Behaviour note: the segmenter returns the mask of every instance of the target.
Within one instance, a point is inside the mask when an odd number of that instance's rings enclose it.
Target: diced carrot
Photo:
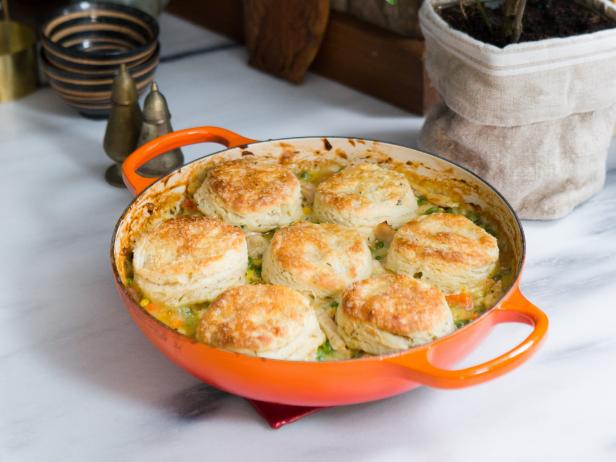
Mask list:
[[[383,222],[376,226],[374,232],[377,239],[387,245],[389,245],[393,239],[395,231],[387,222]]]
[[[183,208],[189,210],[194,210],[197,208],[196,203],[191,199],[187,198],[183,201],[182,206]]]
[[[144,308],[147,312],[154,315],[158,313],[160,311],[160,307],[157,305],[151,302],[149,302]]]
[[[446,295],[446,299],[450,307],[457,307],[462,308],[469,311],[473,309],[473,299],[471,294],[467,293],[459,293],[457,294]]]

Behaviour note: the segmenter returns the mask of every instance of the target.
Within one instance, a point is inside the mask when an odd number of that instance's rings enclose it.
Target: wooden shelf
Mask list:
[[[313,71],[370,95],[417,114],[424,114],[437,97],[425,74],[423,62],[424,41],[407,38],[363,22],[343,13],[332,11],[327,31],[320,49],[311,67]],[[195,2],[188,0],[173,0],[168,7],[168,11],[185,19],[215,31],[238,41],[244,41],[242,4],[241,0],[227,0],[223,2]]]

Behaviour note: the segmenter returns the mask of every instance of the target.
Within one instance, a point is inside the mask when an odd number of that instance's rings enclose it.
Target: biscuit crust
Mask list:
[[[173,305],[206,301],[218,291],[217,284],[223,289],[231,285],[241,282],[247,266],[247,248],[245,236],[241,230],[217,219],[200,216],[180,216],[163,222],[140,238],[134,247],[133,260],[133,267],[136,283],[151,300]],[[186,295],[176,296],[185,290]]]
[[[379,354],[396,351],[431,341],[454,330],[453,318],[443,293],[436,288],[418,280],[402,275],[383,274],[355,282],[343,295],[341,304],[336,315],[340,333],[349,345],[375,354]]]
[[[333,222],[348,226],[366,228],[370,230],[384,221],[395,227],[399,226],[414,217],[417,209],[417,201],[409,182],[402,173],[372,164],[357,164],[346,168],[328,178],[318,185],[315,195],[314,207],[316,216],[322,221]]]
[[[260,162],[250,159],[239,159],[220,163],[209,170],[203,183],[194,195],[198,207],[203,214],[210,216],[218,216],[233,224],[254,231],[264,231],[289,224],[301,217],[301,187],[299,181],[290,169],[278,164]]]
[[[376,327],[401,336],[409,336],[418,331],[433,331],[434,326],[447,320],[450,314],[444,295],[436,288],[415,279],[400,275],[385,274],[380,276],[363,280],[355,283],[343,296],[341,308],[348,317],[370,323]]]
[[[422,216],[402,226],[395,234],[386,261],[386,267],[393,271],[411,276],[419,273],[422,279],[438,287],[446,293],[455,293],[473,289],[481,285],[494,269],[498,260],[499,254],[497,239],[463,215],[443,213],[434,214]]]
[[[353,282],[369,276],[372,270],[372,259],[370,251],[364,238],[357,231],[335,224],[317,224],[306,222],[300,222],[288,227],[277,230],[263,258],[263,277],[268,282],[290,286],[302,292],[318,296],[329,296],[340,292]]]
[[[197,329],[197,339],[212,346],[258,356],[282,359],[314,359],[318,346],[326,339],[321,331],[315,314],[307,298],[298,292],[288,287],[267,284],[238,286],[229,289],[217,297],[205,311]]]

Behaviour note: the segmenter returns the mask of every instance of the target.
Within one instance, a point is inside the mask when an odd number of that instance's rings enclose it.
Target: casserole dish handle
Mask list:
[[[407,353],[385,360],[403,367],[408,378],[418,383],[437,388],[449,389],[466,387],[489,381],[506,373],[525,362],[542,344],[548,329],[548,318],[540,309],[527,300],[516,286],[510,296],[499,305],[486,314],[486,321],[491,325],[510,322],[520,322],[533,326],[533,330],[521,343],[494,359],[464,369],[452,370],[441,368],[434,364],[437,360],[439,343],[448,341],[446,338],[412,350]]]
[[[174,149],[189,145],[206,142],[212,142],[221,144],[229,148],[252,143],[257,140],[247,138],[226,129],[212,126],[202,126],[172,132],[157,138],[141,146],[127,157],[122,166],[122,176],[127,187],[133,194],[138,195],[149,186],[159,179],[140,175],[136,172],[142,165],[156,157]]]

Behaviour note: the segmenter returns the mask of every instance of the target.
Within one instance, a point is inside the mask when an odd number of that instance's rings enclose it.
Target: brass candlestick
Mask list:
[[[156,82],[153,82],[144,103],[143,114],[143,122],[138,142],[138,147],[158,137],[173,131],[170,121],[171,115],[165,97],[160,93]],[[166,174],[182,165],[184,161],[183,155],[181,149],[175,149],[153,159],[139,169],[139,173],[145,176],[154,177],[158,177]]]
[[[112,106],[105,134],[103,146],[106,153],[115,163],[106,170],[105,175],[106,181],[113,186],[124,187],[121,172],[121,164],[136,147],[142,122],[142,116],[138,101],[138,95],[135,83],[123,63],[113,82],[111,101]]]

